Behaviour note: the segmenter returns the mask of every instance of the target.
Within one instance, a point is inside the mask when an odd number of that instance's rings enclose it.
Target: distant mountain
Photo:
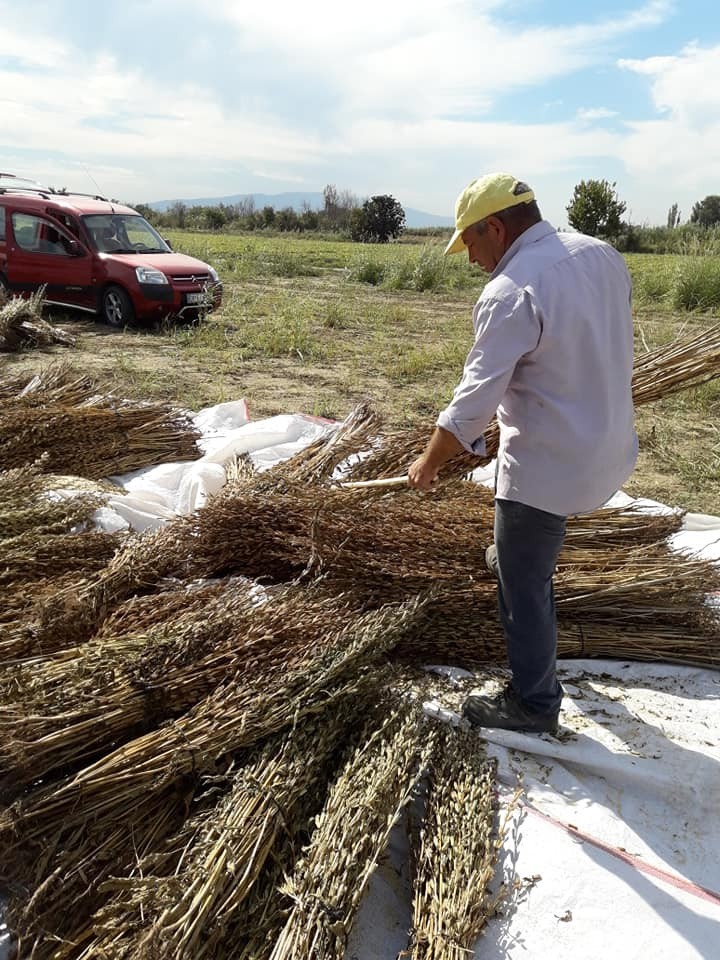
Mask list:
[[[190,207],[199,206],[234,205],[252,200],[256,209],[261,209],[266,206],[271,206],[276,210],[291,208],[300,213],[305,204],[314,210],[321,210],[324,205],[323,193],[319,192],[286,192],[273,195],[259,193],[205,198],[186,199],[182,198],[158,201],[146,205],[158,212],[165,212],[174,204],[180,202]],[[410,208],[404,207],[407,228],[434,227],[453,227],[453,220]]]

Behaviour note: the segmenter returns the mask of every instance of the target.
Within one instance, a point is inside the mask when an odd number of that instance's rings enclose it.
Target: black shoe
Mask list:
[[[498,578],[498,572],[497,553],[495,544],[493,543],[486,548],[485,555],[485,559],[486,567],[495,578]]]
[[[463,717],[474,727],[483,727],[530,732],[539,732],[556,733],[558,729],[559,710],[551,713],[540,713],[523,703],[514,687],[509,683],[499,694],[494,697],[471,695],[466,699],[462,709]]]

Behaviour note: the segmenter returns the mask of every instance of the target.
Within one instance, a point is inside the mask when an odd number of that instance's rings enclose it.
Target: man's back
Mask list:
[[[631,394],[633,343],[630,279],[622,257],[609,244],[576,234],[559,234],[544,221],[528,229],[507,252],[481,295],[477,317],[481,325],[484,303],[498,302],[514,312],[513,325],[529,347],[519,358],[497,412],[501,433],[497,495],[561,514],[582,512],[599,506],[629,477],[637,455]]]

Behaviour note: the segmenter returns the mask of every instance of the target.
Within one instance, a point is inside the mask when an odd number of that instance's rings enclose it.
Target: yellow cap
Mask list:
[[[484,219],[492,214],[521,203],[526,203],[534,200],[534,192],[524,183],[507,173],[492,173],[472,181],[459,196],[456,203],[455,212],[456,229],[444,252],[448,254],[457,253],[463,250],[465,245],[462,239],[462,232],[473,224]]]

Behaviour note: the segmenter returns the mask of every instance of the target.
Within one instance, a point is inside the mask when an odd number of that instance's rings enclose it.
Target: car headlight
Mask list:
[[[146,266],[140,266],[136,268],[136,275],[139,282],[147,284],[169,284],[167,276],[162,272],[155,268]]]
[[[211,278],[215,283],[219,282],[219,276],[216,270],[211,266],[209,266],[209,274]]]

